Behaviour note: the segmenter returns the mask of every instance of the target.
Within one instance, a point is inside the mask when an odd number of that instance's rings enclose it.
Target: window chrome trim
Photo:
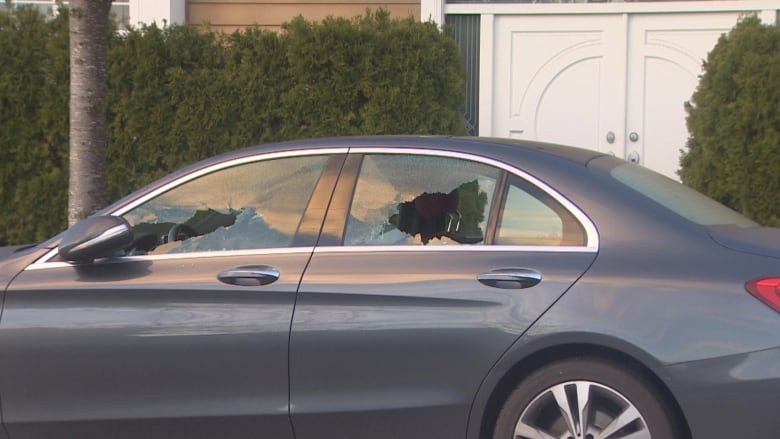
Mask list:
[[[297,254],[311,254],[315,247],[297,247],[265,249],[232,250],[222,251],[208,251],[177,253],[171,253],[155,255],[145,255],[127,256],[112,258],[105,258],[97,262],[96,265],[133,262],[172,260],[189,259],[195,258],[202,259],[210,258],[208,259],[228,257]],[[46,262],[34,263],[26,267],[25,270],[38,270],[78,266],[76,263],[56,261],[57,262]],[[56,255],[57,249],[52,249]]]
[[[588,216],[569,200],[542,181],[528,173],[503,162],[475,154],[422,148],[365,147],[353,147],[349,149],[349,154],[388,154],[421,155],[455,158],[481,163],[501,169],[527,181],[537,187],[555,200],[571,213],[582,226],[586,235],[586,246],[511,246],[493,245],[484,247],[497,247],[498,251],[511,248],[521,251],[539,251],[556,252],[555,248],[574,249],[587,249],[591,251],[597,251],[599,247],[599,236],[595,226]],[[423,246],[381,246],[382,248],[389,247],[413,248],[418,249]],[[370,246],[359,246],[364,249]],[[455,246],[444,246],[451,249]]]
[[[119,216],[147,201],[173,188],[204,175],[234,166],[265,160],[305,156],[344,154],[375,154],[420,155],[461,159],[480,163],[499,168],[531,183],[558,202],[572,214],[583,227],[586,235],[586,246],[525,246],[503,245],[435,245],[431,246],[413,245],[384,245],[346,246],[285,248],[270,250],[259,249],[199,252],[153,255],[132,256],[117,258],[116,262],[133,261],[147,261],[192,258],[241,256],[246,255],[281,254],[309,252],[319,253],[392,252],[424,251],[428,252],[455,251],[503,251],[569,253],[596,253],[599,247],[599,236],[595,226],[588,216],[569,200],[540,180],[528,173],[503,162],[475,154],[424,148],[409,148],[358,146],[315,149],[306,149],[258,154],[234,159],[214,164],[176,179],[113,211],[108,214]],[[67,262],[47,262],[59,252],[54,248],[24,269],[29,270],[73,266]],[[114,263],[107,260],[103,263]]]
[[[249,156],[218,163],[183,176],[156,189],[135,200],[132,202],[117,209],[108,215],[120,216],[141,204],[165,192],[185,183],[207,174],[231,167],[264,160],[268,160],[306,156],[316,156],[325,155],[344,154],[348,152],[349,148],[310,149],[268,153]]]
[[[506,245],[477,245],[443,244],[435,245],[405,244],[403,245],[361,245],[339,246],[321,246],[314,249],[314,254],[331,253],[365,253],[380,252],[384,253],[391,252],[500,252],[524,252],[528,253],[535,252],[558,253],[597,253],[598,249],[584,246],[528,246]]]

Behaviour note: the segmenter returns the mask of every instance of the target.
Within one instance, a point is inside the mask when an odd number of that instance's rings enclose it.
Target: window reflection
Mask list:
[[[354,196],[345,237],[345,245],[452,244],[474,244],[483,242],[488,212],[499,171],[486,165],[451,158],[404,155],[369,155],[364,158]]]
[[[129,211],[124,216],[133,227],[136,238],[133,253],[173,253],[281,247],[289,246],[326,161],[327,156],[288,158],[251,163],[217,171],[185,183]]]
[[[554,246],[580,246],[586,244],[586,235],[583,228],[571,213],[545,193],[534,186],[515,177],[508,188],[504,206],[496,235],[496,244],[503,245]]]

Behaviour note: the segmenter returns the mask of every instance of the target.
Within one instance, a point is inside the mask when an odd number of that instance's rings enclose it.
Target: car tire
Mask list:
[[[679,437],[669,414],[665,409],[660,395],[647,380],[632,371],[596,358],[573,358],[554,362],[532,373],[520,383],[507,399],[499,414],[492,439],[549,439],[554,438],[589,439],[606,438],[615,439],[623,437],[655,439],[673,439]]]

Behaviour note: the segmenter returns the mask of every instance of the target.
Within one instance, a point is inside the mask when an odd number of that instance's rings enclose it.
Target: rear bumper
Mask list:
[[[780,419],[777,415],[777,409],[780,404],[780,347],[750,353],[661,367],[655,370],[666,382],[682,409],[694,438],[776,438],[780,433]]]

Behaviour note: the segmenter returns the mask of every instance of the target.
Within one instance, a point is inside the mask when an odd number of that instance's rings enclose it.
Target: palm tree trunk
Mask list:
[[[108,22],[111,0],[71,0],[69,17],[70,51],[70,140],[68,221],[71,225],[104,206],[106,201],[106,146],[107,72]]]

